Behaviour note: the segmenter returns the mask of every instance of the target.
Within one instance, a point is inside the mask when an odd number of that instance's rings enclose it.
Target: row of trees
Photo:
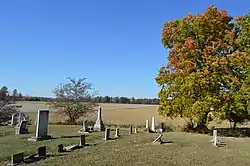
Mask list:
[[[160,69],[156,81],[161,87],[159,95],[161,105],[158,110],[161,115],[169,117],[184,117],[190,120],[193,127],[206,127],[209,122],[215,119],[220,121],[225,120],[229,121],[234,129],[237,125],[250,120],[250,25],[250,13],[240,17],[234,18],[227,14],[226,10],[218,10],[215,6],[211,6],[202,14],[194,15],[190,14],[183,18],[173,21],[169,21],[165,23],[162,32],[162,42],[164,47],[169,51],[168,58],[168,64]]]
[[[155,98],[152,99],[148,98],[133,98],[135,97],[130,98],[126,97],[122,97],[98,96],[93,96],[92,100],[93,100],[98,103],[113,103],[132,104],[159,104],[159,99]],[[17,89],[14,89],[11,93],[6,86],[3,86],[0,90],[0,100],[3,99],[7,99],[10,101],[46,101],[51,101],[55,100],[53,98],[45,97],[29,96],[25,96],[18,92]]]

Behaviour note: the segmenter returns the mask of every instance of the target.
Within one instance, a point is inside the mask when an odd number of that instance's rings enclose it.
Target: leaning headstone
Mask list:
[[[152,117],[152,118],[151,131],[154,132],[155,132],[155,117]]]
[[[136,135],[138,133],[137,128],[138,127],[135,127],[134,132]]]
[[[17,165],[23,162],[24,161],[24,157],[23,152],[22,153],[18,153],[11,156],[11,163],[9,164],[8,165],[12,166]]]
[[[64,151],[71,151],[79,148],[80,147],[79,144],[75,144],[68,146],[64,147]]]
[[[146,130],[149,128],[149,120],[146,120],[146,128],[145,126]]]
[[[133,127],[131,126],[130,125],[129,134],[132,134],[132,131]]]
[[[37,152],[39,158],[46,158],[46,146],[40,146],[42,147],[38,147]]]
[[[85,135],[80,135],[80,141],[79,146],[85,146]]]
[[[104,123],[103,123],[101,115],[101,107],[99,106],[98,112],[98,116],[93,128],[94,131],[105,131]]]
[[[117,138],[120,137],[119,132],[119,128],[116,128],[115,132],[115,136],[113,137]]]
[[[27,124],[28,126],[28,121],[26,121],[22,120],[21,123],[18,124],[15,128],[15,134],[27,134],[28,133]]]
[[[18,124],[17,114],[12,114],[11,125],[13,125],[13,126]]]
[[[34,141],[38,141],[46,139],[48,139],[51,137],[48,134],[48,122],[49,114],[49,110],[38,110],[37,116],[36,129],[36,133],[35,137],[30,138],[27,140]]]
[[[157,144],[162,144],[163,142],[161,139],[161,138],[163,135],[162,134],[158,136],[153,142],[154,144],[159,143]]]
[[[108,141],[109,139],[110,141],[110,128],[106,128],[105,131],[105,136],[104,140]]]
[[[160,123],[159,132],[161,133],[165,132],[164,123]]]

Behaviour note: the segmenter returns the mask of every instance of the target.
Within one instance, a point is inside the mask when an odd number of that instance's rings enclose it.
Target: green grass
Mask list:
[[[222,137],[221,140],[225,142],[225,146],[216,148],[209,141],[212,137],[207,135],[174,132],[164,133],[163,137],[163,141],[172,141],[172,143],[167,143],[160,145],[154,145],[150,143],[160,134],[151,134],[145,133],[139,128],[139,134],[128,135],[128,129],[123,128],[121,131],[122,138],[106,142],[103,140],[104,132],[98,132],[87,134],[86,139],[86,143],[92,145],[87,147],[73,151],[64,156],[58,156],[50,157],[44,160],[39,161],[30,165],[48,166],[57,165],[63,166],[76,165],[89,165],[93,166],[98,165],[107,166],[130,165],[128,166],[157,165],[161,166],[170,165],[187,166],[185,165],[200,166],[225,166],[223,165],[236,166],[250,165],[250,146],[248,138],[228,138]],[[10,160],[10,154],[23,151],[26,155],[35,153],[37,146],[46,145],[47,151],[51,154],[57,155],[57,145],[60,144],[68,145],[79,142],[79,138],[60,138],[38,142],[31,142],[27,141],[28,137],[34,136],[34,126],[29,127],[30,134],[26,135],[14,135],[14,130],[12,126],[4,127],[0,127],[0,131],[4,136],[0,136],[0,165],[6,165]],[[49,126],[49,133],[57,137],[64,136],[77,136],[77,132],[80,128],[80,126]],[[114,136],[114,131],[111,131],[111,136]]]

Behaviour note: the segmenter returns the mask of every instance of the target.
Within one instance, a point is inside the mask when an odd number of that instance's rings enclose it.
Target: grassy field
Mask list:
[[[145,133],[140,129],[138,134],[128,135],[128,129],[121,129],[122,138],[106,142],[103,140],[104,136],[104,132],[90,133],[86,135],[86,143],[90,145],[90,146],[61,155],[57,151],[57,145],[60,144],[69,145],[80,142],[78,137],[70,138],[59,138],[62,136],[77,136],[77,132],[80,128],[80,126],[62,126],[56,125],[54,126],[49,126],[49,133],[57,137],[57,139],[49,140],[38,142],[31,142],[27,141],[27,137],[34,136],[34,126],[29,127],[30,134],[26,135],[14,135],[13,127],[0,126],[0,130],[2,134],[5,133],[5,136],[0,136],[0,165],[5,165],[9,163],[11,153],[24,152],[26,156],[35,153],[38,146],[45,145],[49,154],[53,154],[54,156],[28,165],[49,166],[53,166],[58,165],[62,166],[85,165],[93,166],[97,165],[106,166],[117,166],[121,165],[138,166],[145,165],[164,166],[168,165],[185,166],[189,165],[194,166],[245,166],[250,165],[250,146],[248,138],[220,138],[224,143],[224,147],[214,147],[209,141],[212,137],[208,135],[195,134],[176,132],[168,132],[163,134],[163,141],[172,141],[172,143],[165,143],[161,145],[154,145],[150,143],[159,135],[155,133]],[[111,131],[111,135],[114,136],[114,131]]]
[[[120,124],[131,124],[140,125],[145,124],[146,119],[150,120],[152,116],[156,117],[156,120],[159,122],[165,121],[164,117],[159,116],[157,112],[157,106],[153,105],[130,104],[117,104],[101,103],[102,111],[102,116],[105,122],[105,123]],[[28,112],[28,113],[33,121],[36,117],[36,113],[38,109],[49,109],[49,105],[48,105],[44,102],[33,102],[27,101],[29,102],[19,102],[18,104],[22,105],[21,111]],[[55,110],[51,109],[50,110],[50,122],[55,122],[60,121],[58,120],[62,118],[59,116],[54,114]],[[91,120],[96,118],[96,112],[93,116],[89,117]]]
[[[102,111],[102,115],[103,119],[106,124],[127,125],[141,125],[139,126],[145,125],[145,121],[148,119],[150,122],[153,115],[156,119],[156,123],[164,122],[167,126],[168,125],[177,130],[181,129],[184,124],[185,124],[185,120],[180,118],[177,118],[173,120],[169,118],[165,118],[159,115],[157,111],[158,106],[154,105],[131,104],[119,104],[101,103]],[[55,110],[49,108],[49,106],[44,102],[37,102],[26,101],[22,102],[17,103],[23,106],[19,109],[24,112],[28,112],[29,115],[31,120],[35,121],[36,117],[36,113],[38,109],[50,109],[50,115],[49,122],[54,123],[63,118],[58,115],[59,114],[54,114]],[[214,123],[212,123],[208,126],[225,127],[229,127],[229,123],[228,122],[224,122],[220,124]],[[95,121],[97,114],[96,116],[97,110],[93,115],[88,117],[88,120],[93,120]],[[244,127],[249,127],[249,125],[245,126],[241,126]]]

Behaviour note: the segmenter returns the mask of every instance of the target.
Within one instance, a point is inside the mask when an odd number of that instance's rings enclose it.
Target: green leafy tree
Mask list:
[[[218,10],[215,6],[211,6],[202,14],[195,15],[190,14],[182,19],[171,21],[165,23],[162,32],[162,42],[165,48],[169,49],[168,64],[160,69],[156,81],[162,87],[158,95],[160,99],[161,104],[158,110],[160,115],[171,117],[184,117],[189,119],[199,127],[205,127],[212,118],[208,118],[210,114],[222,118],[234,104],[230,100],[232,97],[236,106],[240,100],[235,98],[233,94],[237,92],[245,78],[245,70],[249,63],[247,56],[237,45],[237,40],[240,30],[234,22],[232,17],[228,15],[225,10]],[[240,116],[243,120],[245,117]]]
[[[14,100],[15,102],[18,97],[18,94],[17,89],[14,89],[12,93],[13,102]]]
[[[85,78],[78,78],[80,79],[72,78],[68,78],[69,82],[67,83],[63,83],[58,85],[53,91],[56,96],[56,100],[52,102],[52,107],[56,108],[58,113],[65,116],[67,118],[66,123],[74,125],[77,124],[77,120],[81,117],[86,115],[89,113],[93,112],[96,106],[97,106],[93,99],[95,92],[91,93],[92,89],[92,84],[87,82]]]

